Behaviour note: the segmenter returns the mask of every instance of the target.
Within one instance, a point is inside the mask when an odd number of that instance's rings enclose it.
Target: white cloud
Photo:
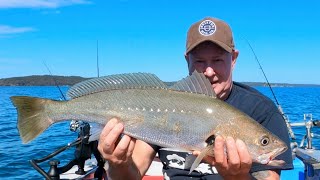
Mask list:
[[[91,2],[87,0],[0,0],[0,8],[57,8],[63,6],[65,6],[77,4],[90,4]]]
[[[37,30],[31,27],[15,27],[4,25],[0,25],[0,35],[2,35],[15,34],[29,32]]]

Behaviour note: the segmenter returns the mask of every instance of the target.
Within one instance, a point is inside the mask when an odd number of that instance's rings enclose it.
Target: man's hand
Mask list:
[[[148,144],[144,142],[130,137],[124,134],[120,140],[121,133],[123,133],[124,127],[118,120],[114,118],[109,121],[104,128],[100,136],[98,148],[103,158],[107,160],[109,164],[109,167],[107,172],[110,179],[141,179],[147,171],[156,153],[152,147]]]
[[[117,119],[114,118],[109,121],[104,128],[100,136],[99,144],[98,145],[98,149],[100,152],[103,158],[107,160],[109,164],[109,171],[111,168],[113,172],[114,170],[114,174],[120,173],[116,171],[122,171],[120,170],[125,169],[127,170],[132,168],[133,167],[132,155],[135,145],[135,140],[130,137],[126,135],[123,135],[121,139],[119,139],[121,134],[122,133],[124,129],[123,124],[119,123]]]
[[[250,179],[250,175],[249,173],[252,163],[252,159],[250,155],[246,146],[243,141],[237,139],[236,142],[232,137],[228,137],[224,140],[221,136],[217,136],[215,140],[214,149],[214,157],[206,156],[203,160],[208,163],[214,166],[222,177],[227,180],[230,179]]]

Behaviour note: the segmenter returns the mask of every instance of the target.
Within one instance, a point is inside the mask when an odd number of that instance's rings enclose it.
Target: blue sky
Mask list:
[[[43,62],[44,60],[54,75],[74,75],[86,77],[97,77],[96,64],[96,42],[99,41],[100,74],[104,75],[131,72],[153,72],[165,81],[175,81],[187,76],[187,68],[184,57],[186,32],[191,24],[207,16],[217,17],[226,21],[230,24],[233,30],[236,47],[240,52],[234,72],[234,80],[264,82],[264,77],[249,47],[244,38],[248,39],[253,47],[270,82],[320,84],[320,61],[317,56],[320,51],[320,14],[318,9],[320,2],[316,1],[297,1],[293,0],[281,1],[272,0],[264,1],[228,1],[228,4],[223,1],[196,1],[186,0],[182,1],[164,0],[159,1],[143,0],[29,0],[0,0],[0,78],[48,74]]]

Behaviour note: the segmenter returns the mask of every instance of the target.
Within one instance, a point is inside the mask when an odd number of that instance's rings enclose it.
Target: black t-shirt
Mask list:
[[[284,119],[273,102],[255,89],[240,83],[234,82],[231,93],[225,102],[233,106],[242,111],[254,119],[280,138],[286,143],[289,149],[284,153],[275,158],[283,160],[287,163],[280,167],[274,167],[255,163],[254,162],[250,171],[251,172],[276,169],[284,170],[293,168],[292,161],[292,156],[287,128]],[[191,154],[187,152],[183,152],[172,149],[164,148],[153,146],[153,148],[159,153],[159,157],[163,164],[163,170],[164,178],[168,177],[172,180],[177,179],[222,179],[215,168],[206,163],[202,163],[189,175],[189,170],[195,157]]]

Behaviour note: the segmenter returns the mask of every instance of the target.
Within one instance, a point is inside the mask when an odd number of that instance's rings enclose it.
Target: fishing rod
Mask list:
[[[48,180],[60,180],[60,174],[64,173],[71,169],[74,165],[78,165],[78,169],[75,173],[80,175],[87,174],[84,170],[85,161],[89,158],[91,158],[91,154],[93,154],[97,161],[97,166],[94,175],[95,179],[102,179],[103,173],[105,172],[103,168],[105,162],[97,148],[99,142],[95,141],[89,142],[89,137],[91,136],[90,131],[91,127],[90,127],[89,123],[80,121],[72,121],[70,124],[70,130],[74,132],[79,130],[77,140],[65,146],[42,158],[38,159],[33,159],[29,161],[32,166],[45,178]],[[77,146],[74,154],[75,158],[65,165],[61,167],[56,167],[60,162],[56,160],[52,160],[49,162],[50,168],[47,173],[37,164],[48,160],[52,158],[62,152],[74,146]],[[57,82],[44,60],[43,63],[51,76],[55,84],[64,100],[67,100]],[[98,40],[97,43],[97,72],[99,78],[98,48]]]
[[[96,53],[97,55],[96,59],[97,69],[97,76],[100,77],[99,68],[99,63],[98,50],[98,39],[97,41],[96,48]]]
[[[287,128],[289,132],[290,137],[294,142],[296,139],[292,129],[288,118],[284,113],[281,106],[278,101],[272,88],[264,71],[256,54],[248,40],[245,38],[244,38],[249,46],[251,50],[254,55],[255,59],[257,62],[263,74],[268,86],[271,91],[276,103],[278,108],[284,119],[287,126]]]
[[[44,60],[43,63],[47,69],[52,78],[54,82],[56,87],[58,88],[60,93],[64,100],[67,100],[62,91],[56,80],[53,76],[49,68],[45,62]]]
[[[60,180],[60,174],[64,173],[71,169],[74,165],[78,165],[78,169],[74,174],[83,175],[87,173],[84,169],[85,161],[89,158],[91,158],[91,154],[95,154],[94,155],[97,161],[98,165],[96,169],[98,171],[93,175],[99,179],[102,179],[102,175],[104,163],[104,161],[101,157],[97,148],[98,143],[94,141],[89,142],[90,132],[90,127],[89,123],[76,121],[70,124],[70,130],[75,132],[75,131],[79,130],[78,137],[74,142],[69,143],[65,146],[62,147],[56,150],[52,153],[42,158],[38,159],[33,159],[29,161],[33,168],[39,172],[45,179],[50,180]],[[50,163],[50,168],[48,172],[45,172],[38,164],[53,158],[62,152],[74,146],[76,147],[74,154],[74,159],[73,159],[63,166],[57,167],[60,161],[56,160],[50,160],[49,165]],[[43,63],[47,69],[60,93],[64,100],[67,100],[63,93],[61,89],[44,60]]]
[[[59,161],[53,160],[55,161],[50,161],[50,169],[47,174],[38,164],[48,160],[66,150],[81,143],[82,141],[82,139],[77,139],[77,140],[71,143],[69,143],[65,146],[42,158],[38,159],[33,159],[29,161],[30,163],[33,167],[35,169],[44,177],[48,180],[56,179],[60,179],[56,177],[60,176],[58,175],[65,172],[72,168],[73,165],[75,165],[75,163],[70,163],[65,166],[58,168],[57,166],[59,163]]]

